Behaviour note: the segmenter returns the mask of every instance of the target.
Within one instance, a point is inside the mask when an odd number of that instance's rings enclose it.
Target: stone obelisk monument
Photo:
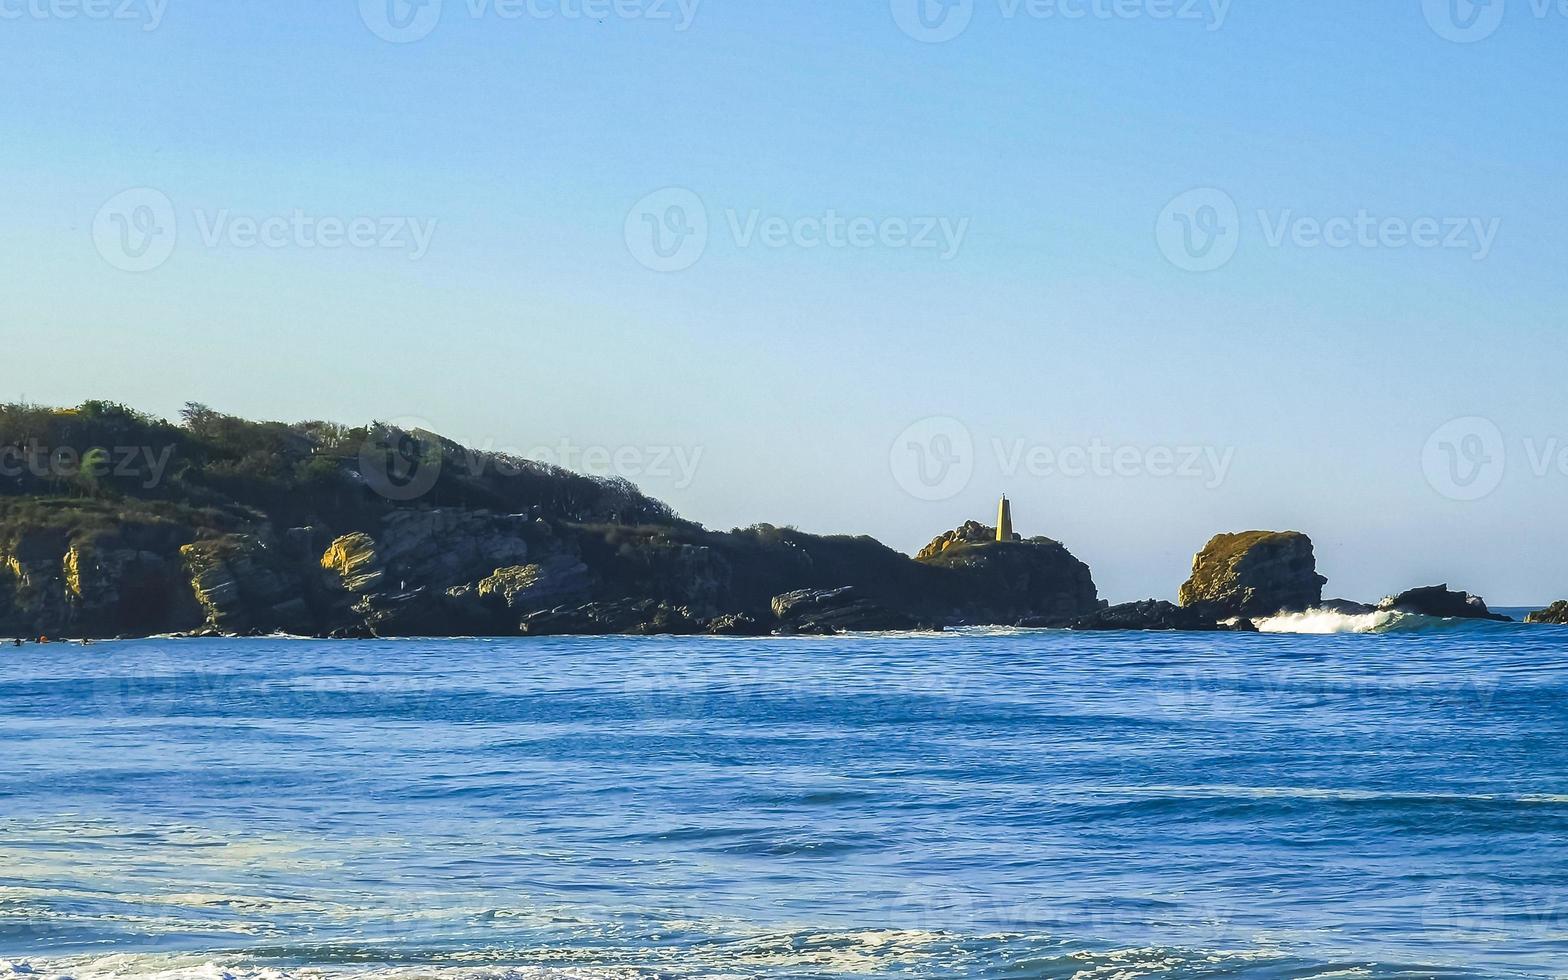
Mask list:
[[[1001,499],[999,506],[999,511],[997,523],[997,542],[1013,542],[1014,534],[1010,502],[1008,498],[1004,495]]]

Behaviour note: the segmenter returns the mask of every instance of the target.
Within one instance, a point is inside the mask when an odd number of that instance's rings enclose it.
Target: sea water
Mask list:
[[[0,648],[0,979],[584,980],[686,978],[1568,977],[1568,629],[1373,617],[1264,625],[1305,632],[1256,635],[1083,634],[1009,631],[819,639],[163,640]]]

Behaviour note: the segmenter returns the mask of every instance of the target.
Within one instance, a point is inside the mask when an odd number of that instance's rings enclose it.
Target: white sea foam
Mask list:
[[[1299,613],[1286,613],[1254,620],[1260,632],[1321,635],[1382,632],[1393,628],[1406,618],[1405,614],[1391,611],[1378,611],[1366,614],[1350,614],[1324,609],[1314,609]]]

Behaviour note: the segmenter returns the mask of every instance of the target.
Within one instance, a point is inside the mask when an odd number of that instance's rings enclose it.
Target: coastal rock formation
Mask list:
[[[1216,535],[1194,559],[1191,577],[1180,587],[1179,600],[1182,606],[1197,609],[1217,619],[1271,615],[1281,612],[1300,612],[1319,605],[1327,579],[1317,573],[1312,542],[1307,536],[1298,532],[1249,531],[1241,533]]]
[[[1358,616],[1369,615],[1378,611],[1378,606],[1344,599],[1327,599],[1313,607],[1316,611],[1330,612],[1350,616]]]
[[[916,560],[925,561],[935,558],[951,548],[966,545],[979,545],[997,542],[997,530],[976,521],[969,521],[958,528],[940,535],[924,548],[916,556]],[[1022,541],[1021,535],[1013,534],[1013,540]]]
[[[574,607],[568,606],[538,612],[525,617],[520,626],[520,632],[526,636],[662,635],[692,635],[702,631],[701,624],[685,609],[648,599],[624,599],[610,602],[596,602]]]
[[[752,637],[765,636],[771,634],[771,627],[746,614],[725,614],[709,620],[705,625],[705,633],[714,636],[737,637]]]
[[[365,594],[377,591],[385,577],[385,569],[374,539],[362,532],[356,532],[336,539],[328,546],[321,559],[321,566],[330,575],[333,582],[347,592]]]
[[[1509,617],[1491,613],[1483,599],[1471,594],[1451,591],[1446,584],[1409,590],[1396,596],[1385,598],[1378,606],[1379,610],[1443,618],[1477,619],[1507,622],[1512,621]]]
[[[0,538],[0,634],[31,637],[72,635],[98,637],[194,628],[203,620],[190,589],[178,551],[190,538],[192,532],[174,523],[156,520],[123,520],[113,527],[96,526],[88,530],[59,527],[28,528]]]
[[[1085,631],[1156,631],[1215,632],[1223,628],[1213,617],[1195,609],[1175,605],[1169,602],[1152,599],[1109,607],[1093,614],[1075,619],[1069,625],[1070,629]]]
[[[973,522],[941,536],[920,552],[919,563],[941,573],[937,582],[946,605],[941,618],[948,622],[980,624],[1012,624],[1028,619],[1065,623],[1076,617],[1090,615],[1101,609],[1098,594],[1089,567],[1071,554],[1060,542],[1044,537],[1008,542],[995,541],[995,529]]]
[[[378,557],[384,565],[389,579],[441,589],[476,581],[500,567],[522,565],[530,554],[529,533],[539,533],[529,518],[498,516],[481,511],[469,512],[445,508],[419,511],[398,511],[387,516],[376,538]]]
[[[1526,618],[1526,623],[1537,624],[1568,625],[1568,600],[1563,600],[1555,603],[1546,609],[1530,613]]]
[[[298,570],[290,565],[271,543],[253,535],[234,535],[191,543],[180,550],[190,577],[190,588],[204,613],[208,628],[226,633],[267,632],[278,630],[299,633],[314,632],[315,620],[307,603]]]
[[[480,599],[488,603],[501,605],[514,614],[525,615],[569,604],[586,598],[594,583],[588,567],[575,557],[560,555],[531,565],[500,568],[478,583],[477,592]]]
[[[841,632],[862,632],[911,630],[919,628],[917,621],[908,615],[887,609],[868,599],[853,586],[827,590],[799,590],[776,596],[770,605],[782,633],[809,635],[830,635]]]

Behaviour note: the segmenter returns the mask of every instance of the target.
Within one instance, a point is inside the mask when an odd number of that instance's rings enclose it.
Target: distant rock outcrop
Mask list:
[[[1066,622],[1098,611],[1101,606],[1090,568],[1070,553],[1060,542],[1042,537],[998,543],[995,528],[972,522],[939,537],[920,552],[917,560],[923,565],[944,572],[941,584],[950,604],[944,617],[953,621],[980,624],[1013,624],[1026,620]]]
[[[1317,573],[1312,541],[1300,532],[1249,531],[1241,533],[1216,535],[1194,559],[1191,577],[1180,588],[1179,599],[1181,606],[1196,609],[1218,618],[1269,616],[1281,612],[1302,612],[1322,602],[1322,591],[1327,579]]]
[[[1213,617],[1192,608],[1185,608],[1168,602],[1153,599],[1109,607],[1093,614],[1075,619],[1069,625],[1070,629],[1085,631],[1157,631],[1212,632],[1222,630],[1221,626]]]
[[[975,521],[969,521],[958,528],[940,535],[917,553],[916,560],[927,561],[937,557],[949,549],[957,546],[995,543],[997,539],[996,529]],[[1022,537],[1014,533],[1013,540],[1021,542]]]
[[[1530,613],[1524,621],[1533,624],[1568,625],[1568,600],[1562,600],[1555,603],[1546,609]]]
[[[1506,622],[1512,621],[1509,617],[1492,613],[1482,598],[1468,593],[1451,591],[1446,584],[1414,589],[1386,598],[1379,605],[1379,610],[1443,618],[1477,619]]]
[[[772,610],[779,623],[779,630],[785,633],[814,635],[830,635],[841,632],[895,631],[918,629],[920,624],[910,616],[887,609],[868,599],[853,586],[827,590],[799,590],[777,596],[772,601]]]

